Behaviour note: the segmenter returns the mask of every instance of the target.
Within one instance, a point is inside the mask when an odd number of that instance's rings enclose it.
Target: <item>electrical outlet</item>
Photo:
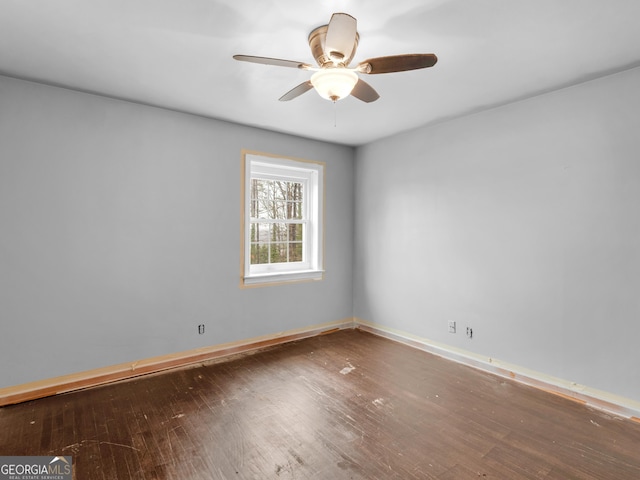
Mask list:
[[[456,333],[456,322],[454,321],[449,321],[448,323],[449,333]]]
[[[471,327],[467,327],[466,330],[466,335],[471,339],[473,336],[473,329]]]
[[[198,324],[198,333],[200,334],[204,334],[205,330],[205,326],[204,324],[200,324],[199,326]]]

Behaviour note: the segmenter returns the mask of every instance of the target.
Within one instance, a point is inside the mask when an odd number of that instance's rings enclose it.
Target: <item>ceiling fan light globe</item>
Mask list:
[[[314,87],[320,96],[328,100],[335,101],[342,99],[349,95],[358,81],[358,76],[354,71],[343,68],[325,68],[312,75],[311,82]]]

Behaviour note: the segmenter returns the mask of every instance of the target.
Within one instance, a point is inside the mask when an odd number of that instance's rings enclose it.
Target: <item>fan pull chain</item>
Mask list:
[[[337,126],[337,101],[335,100],[333,101],[334,109],[334,128],[338,127]]]

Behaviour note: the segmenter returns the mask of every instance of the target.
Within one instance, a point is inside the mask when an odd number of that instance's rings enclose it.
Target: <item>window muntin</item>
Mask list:
[[[244,225],[243,281],[244,285],[322,278],[322,232],[323,182],[324,164],[248,153],[244,153]]]

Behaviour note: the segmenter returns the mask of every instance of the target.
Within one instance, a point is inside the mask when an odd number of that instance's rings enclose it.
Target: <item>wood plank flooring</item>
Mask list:
[[[165,373],[68,394],[0,408],[0,455],[73,455],[75,478],[84,480],[139,479],[601,479],[640,479],[640,424],[593,410],[570,400],[487,374],[359,330],[347,330],[241,355],[204,366]]]

